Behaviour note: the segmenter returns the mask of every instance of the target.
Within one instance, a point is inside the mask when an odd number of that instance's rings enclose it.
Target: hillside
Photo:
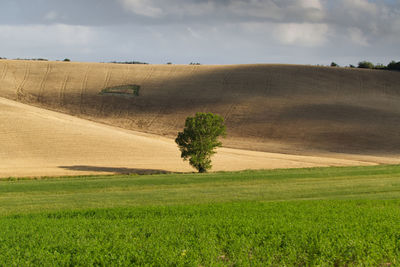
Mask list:
[[[89,121],[71,116],[19,103],[8,99],[0,98],[0,148],[0,177],[48,176],[63,175],[129,173],[144,174],[148,173],[185,172],[195,171],[189,165],[180,158],[179,151],[173,140],[159,136],[130,131]],[[213,171],[274,168],[312,167],[319,166],[348,165],[367,165],[374,164],[371,160],[359,161],[318,157],[289,155],[222,148],[213,160]]]
[[[237,149],[222,148],[215,159],[215,170],[229,170],[347,165],[358,165],[400,162],[400,72],[287,65],[187,66],[179,65],[132,65],[89,63],[42,62],[0,60],[0,122],[2,129],[0,139],[2,163],[0,167],[0,176],[59,175],[94,173],[173,171],[191,171],[187,163],[182,162],[173,139],[182,128],[186,117],[200,111],[209,111],[223,115],[227,124],[228,138],[223,141],[224,146]]]
[[[329,151],[343,153],[380,154],[392,154],[400,151],[400,72],[288,65],[190,66],[182,65],[130,65],[91,63],[37,62],[0,60],[0,96],[21,102],[128,129],[172,137],[181,129],[187,116],[199,111],[209,111],[220,114],[225,117],[228,130],[228,139],[224,142],[224,146],[264,151],[273,151],[293,153],[312,153]],[[103,89],[122,85],[140,85],[139,96],[109,93],[101,95]]]

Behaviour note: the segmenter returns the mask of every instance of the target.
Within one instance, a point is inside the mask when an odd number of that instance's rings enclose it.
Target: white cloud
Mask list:
[[[376,3],[369,2],[368,0],[342,0],[342,8],[345,10],[350,11],[354,11],[351,13],[363,13],[376,14],[378,10],[378,7]]]
[[[96,34],[93,28],[84,26],[67,25],[63,24],[56,25],[51,25],[50,28],[45,30],[52,30],[57,41],[65,45],[77,45],[75,44],[83,45],[88,44],[96,38]],[[42,28],[38,30],[43,30]]]
[[[320,0],[299,0],[299,4],[304,8],[309,8],[314,9],[321,10],[323,9],[322,2],[321,4]]]
[[[201,38],[200,34],[195,31],[190,27],[187,27],[187,31],[189,32],[191,36],[197,39],[201,39]]]
[[[320,23],[325,19],[326,15],[326,11],[323,5],[320,0],[298,0],[299,2],[299,8],[297,9],[302,9],[305,14],[305,19],[309,22],[313,21],[314,22],[320,22]]]
[[[228,10],[234,14],[242,16],[252,16],[262,18],[279,19],[283,16],[280,8],[275,2],[271,1],[251,1],[251,2],[240,0],[235,0],[227,6],[227,10]]]
[[[82,51],[90,51],[90,45],[96,41],[97,37],[96,31],[90,27],[59,24],[55,25],[30,25],[14,26],[0,25],[0,35],[8,42],[0,42],[0,48],[1,50],[11,54],[15,54],[15,57],[29,57],[33,56],[31,51],[35,51],[34,54],[38,55],[37,51],[41,52],[39,56],[44,56],[51,50],[73,50],[78,49]]]
[[[299,23],[308,22],[316,22],[322,20],[324,17],[324,9],[320,0],[287,0],[283,1],[265,0],[253,0],[249,1],[245,0],[231,0],[222,8],[232,14],[243,17],[247,17],[250,21],[255,18],[268,20],[277,22],[275,21],[287,22],[291,21]]]
[[[279,24],[274,31],[276,39],[281,43],[287,45],[293,45],[311,47],[323,45],[326,42],[329,29],[328,25],[324,24],[316,24],[304,23],[300,24],[296,23],[287,23],[285,24]]]
[[[150,17],[159,17],[163,14],[163,10],[162,9],[158,7],[153,5],[152,1],[142,0],[122,0],[122,2],[126,8],[127,8],[132,12],[139,15],[142,15]]]
[[[44,18],[46,19],[44,20],[54,20],[58,18],[59,17],[57,12],[55,11],[51,11],[47,13]]]
[[[363,46],[369,46],[369,43],[366,37],[363,33],[359,28],[352,27],[348,29],[348,33],[351,41],[355,44]]]
[[[196,2],[181,0],[172,0],[168,1],[162,0],[119,0],[123,5],[126,8],[130,11],[136,14],[141,15],[148,17],[157,18],[170,15],[187,16],[194,16],[202,15],[215,10],[215,6],[214,2],[210,1],[204,2]]]
[[[126,9],[135,14],[141,15],[153,18],[158,18],[172,16],[185,17],[189,19],[194,16],[212,16],[216,18],[220,16],[227,18],[247,19],[252,20],[256,19],[279,20],[285,21],[288,20],[299,20],[301,23],[308,19],[314,21],[322,19],[324,16],[323,6],[320,0],[286,0],[282,2],[271,0],[239,0],[215,1],[176,0],[118,0]]]

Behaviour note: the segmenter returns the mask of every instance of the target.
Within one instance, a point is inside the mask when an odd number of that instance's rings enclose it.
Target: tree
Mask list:
[[[374,64],[370,62],[366,61],[362,61],[358,63],[358,68],[374,69],[372,68],[374,68]]]
[[[400,61],[398,62],[392,61],[388,64],[387,69],[392,70],[400,70]]]
[[[189,159],[189,163],[201,173],[205,172],[212,167],[211,162],[211,156],[216,153],[214,149],[223,145],[218,139],[219,136],[226,137],[226,127],[224,124],[224,120],[221,116],[211,113],[196,113],[195,117],[188,117],[186,120],[183,132],[179,132],[175,141],[178,145],[181,152],[181,157],[185,160]]]
[[[383,64],[379,63],[375,65],[374,68],[375,69],[379,70],[383,70],[388,69],[386,68],[388,67]]]

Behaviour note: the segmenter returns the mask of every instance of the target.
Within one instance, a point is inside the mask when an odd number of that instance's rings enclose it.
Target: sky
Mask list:
[[[73,61],[103,62],[116,61],[140,61],[155,64],[163,64],[170,62],[177,64],[186,64],[193,62],[204,64],[290,63],[295,64],[329,65],[333,61],[341,65],[356,64],[363,60],[386,64],[392,60],[400,61],[400,0],[195,0],[0,0],[0,57],[15,58],[46,58],[50,60],[61,60],[67,57]]]

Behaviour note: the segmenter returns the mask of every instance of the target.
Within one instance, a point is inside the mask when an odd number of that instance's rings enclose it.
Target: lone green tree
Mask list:
[[[195,117],[188,117],[186,120],[183,132],[179,132],[175,141],[178,145],[181,152],[181,157],[185,160],[189,160],[189,163],[201,173],[205,172],[212,167],[211,162],[211,156],[216,153],[215,148],[222,146],[222,144],[218,139],[219,136],[226,137],[226,127],[224,124],[224,120],[221,116],[211,113],[196,113]]]

